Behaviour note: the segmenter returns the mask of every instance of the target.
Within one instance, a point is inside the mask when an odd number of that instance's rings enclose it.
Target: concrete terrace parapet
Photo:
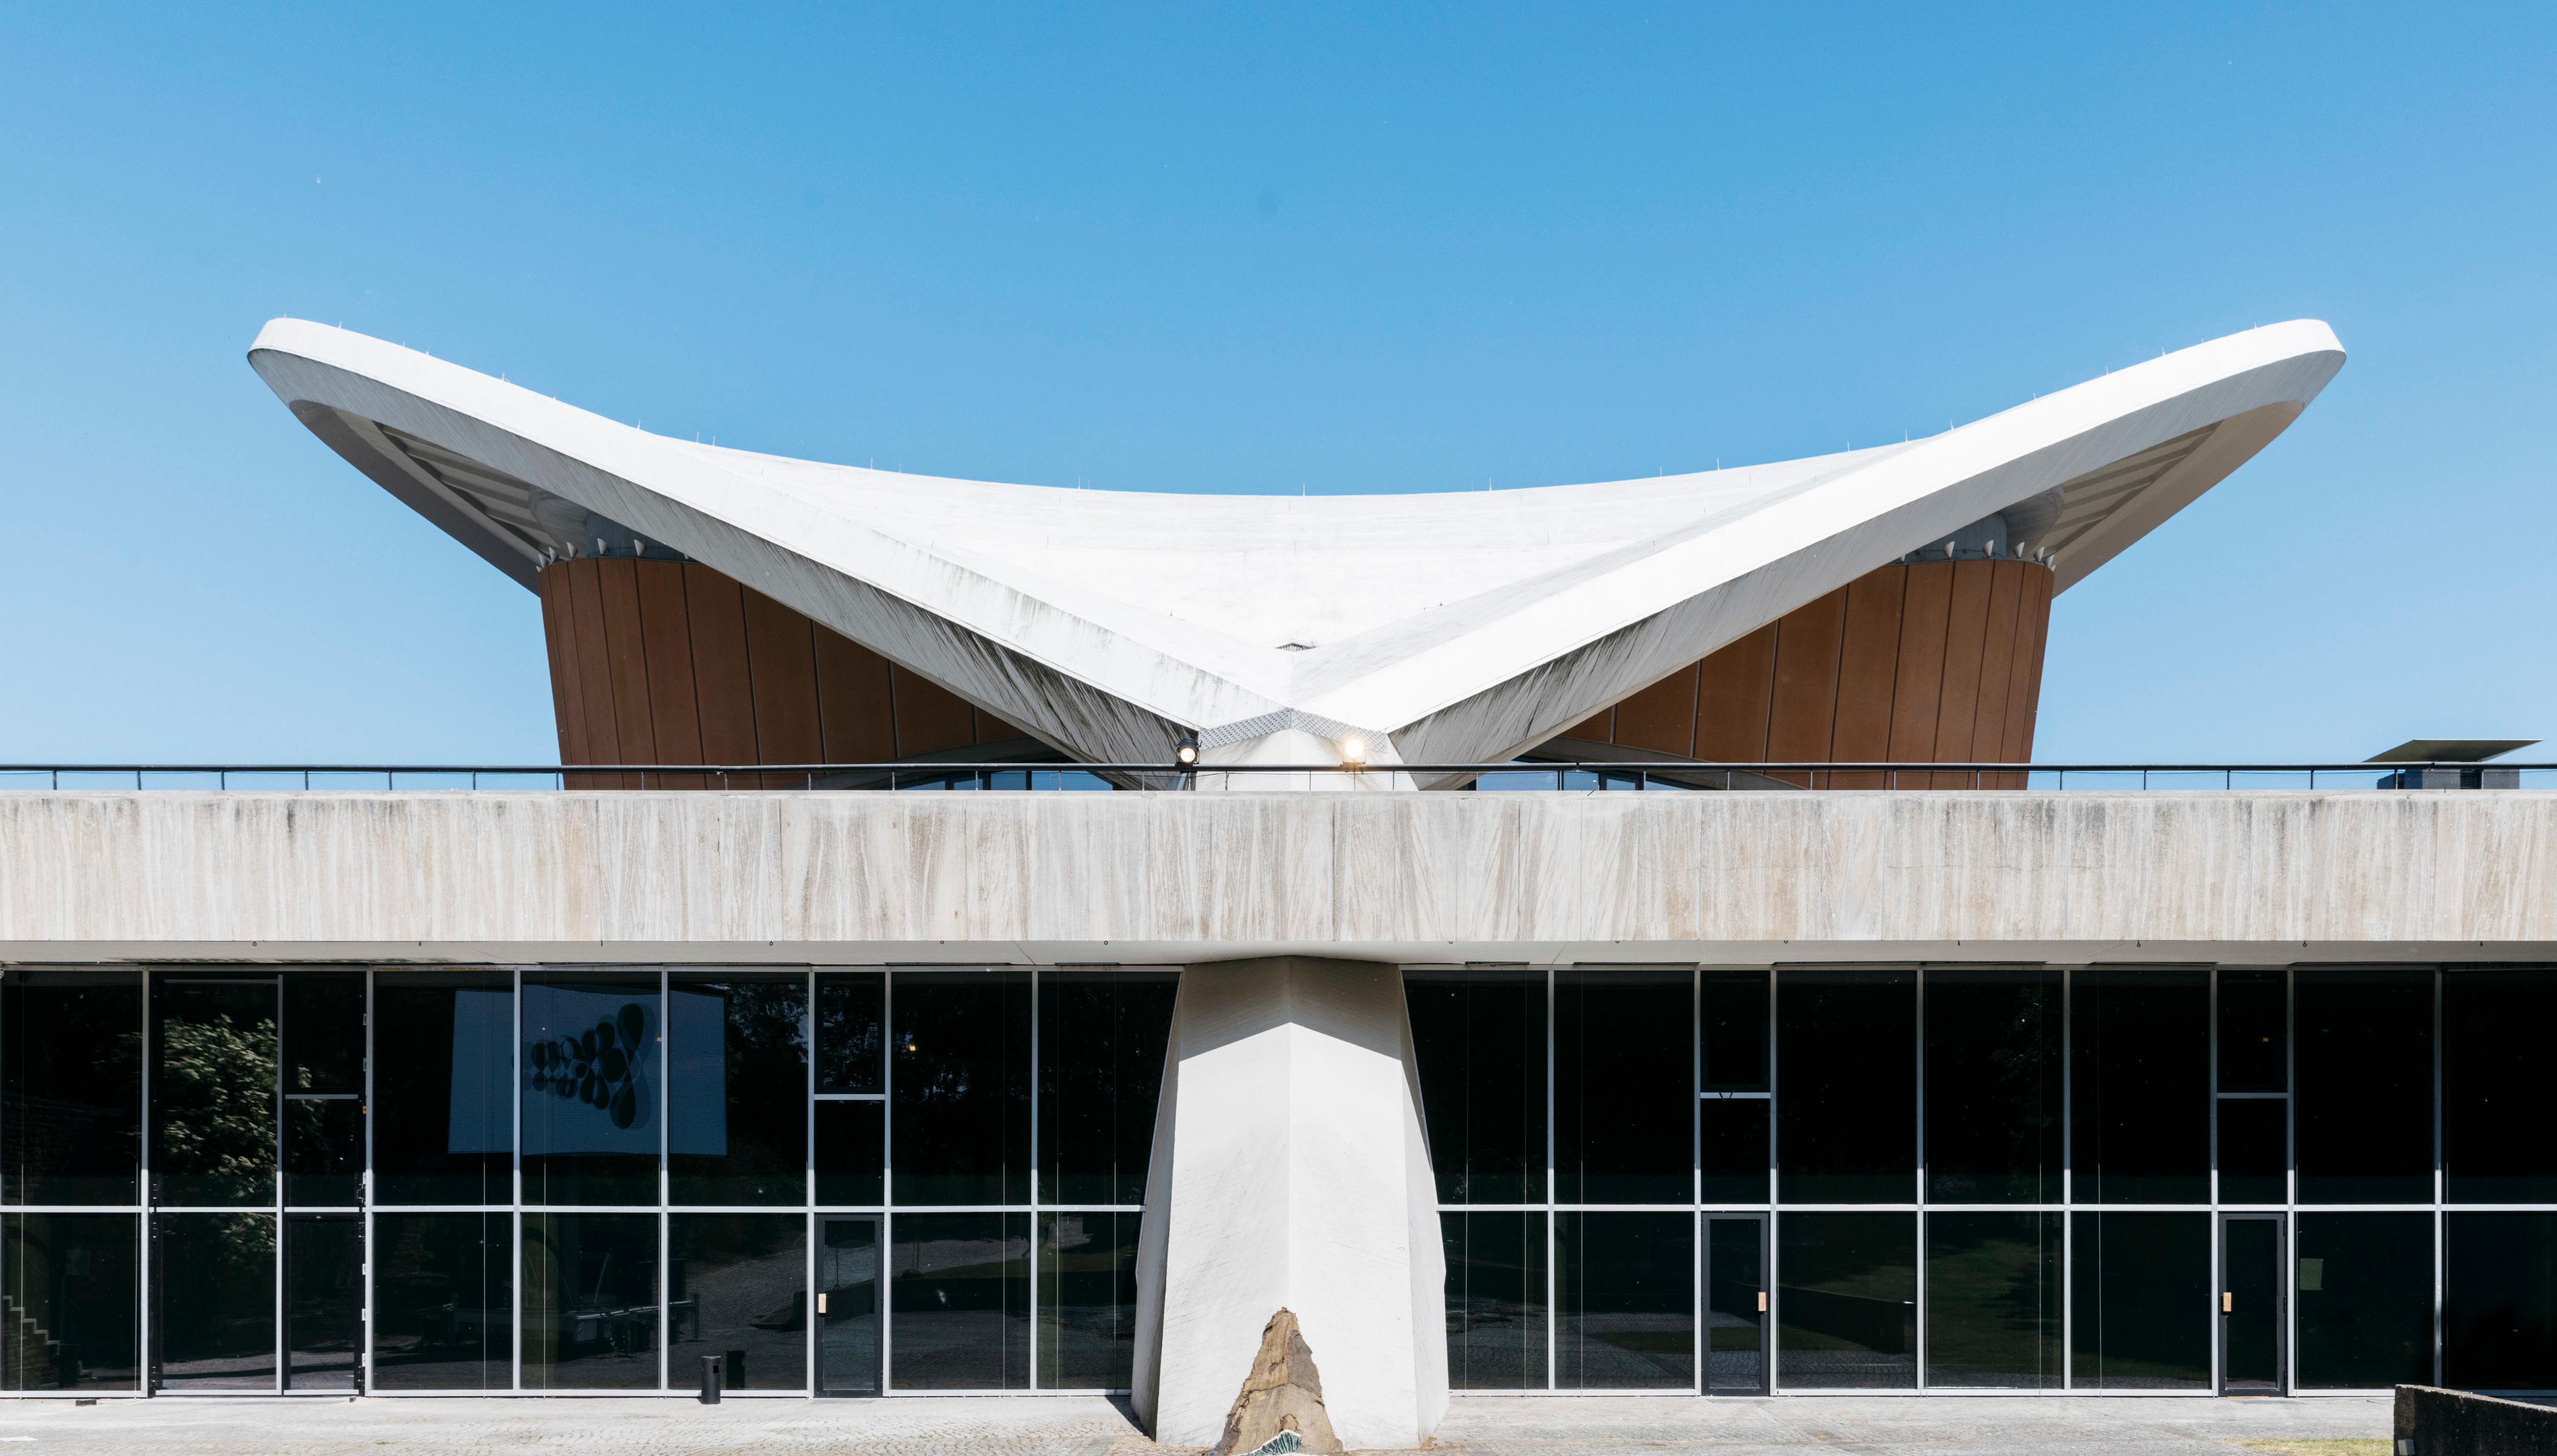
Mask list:
[[[1907,959],[2156,960],[2522,959],[2557,947],[2557,794],[2529,791],[2422,795],[2378,792],[1469,793],[1392,795],[655,792],[172,793],[0,794],[0,958],[22,962],[193,956],[453,960],[770,959],[994,962],[1200,960],[1310,953],[1390,962]]]

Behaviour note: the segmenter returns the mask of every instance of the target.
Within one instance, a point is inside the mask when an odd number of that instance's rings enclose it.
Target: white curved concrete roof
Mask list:
[[[518,386],[365,335],[296,320],[274,320],[253,344],[249,361],[303,422],[361,470],[527,587],[549,553],[591,550],[582,516],[591,511],[740,579],[1085,761],[1165,761],[1174,738],[1196,731],[1213,761],[1331,761],[1342,737],[1365,736],[1377,762],[1500,761],[1853,578],[2013,506],[2014,550],[2049,555],[2063,591],[2232,471],[2289,424],[2343,364],[2342,346],[2323,323],[2264,327],[2160,357],[1925,440],[1807,460],[1636,480],[1475,493],[1307,497],[1111,492],[959,480],[792,460],[650,435]]]

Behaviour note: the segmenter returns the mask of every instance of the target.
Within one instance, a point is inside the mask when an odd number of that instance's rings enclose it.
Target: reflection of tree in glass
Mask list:
[[[218,1010],[200,1020],[168,1019],[162,1029],[162,1056],[152,1094],[162,1109],[157,1172],[198,1177],[206,1203],[265,1202],[273,1198],[276,1061],[274,1020],[263,1016],[243,1027]],[[271,1248],[272,1230],[261,1224],[258,1236]]]
[[[880,1074],[882,987],[875,975],[832,975],[820,978],[815,1016],[820,1063],[819,1077],[822,1088],[849,1091],[878,1091]]]
[[[805,1098],[806,1061],[801,1031],[805,993],[802,984],[740,982],[720,989],[726,1002],[725,1066],[727,1095],[733,1111],[795,1105]],[[795,1180],[800,1176],[804,1155],[795,1126],[784,1146],[773,1128],[738,1125],[734,1117],[729,1128],[732,1174],[785,1174]]]

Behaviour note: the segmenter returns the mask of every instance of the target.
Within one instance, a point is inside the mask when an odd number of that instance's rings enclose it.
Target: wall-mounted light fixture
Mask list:
[[[1199,758],[1200,750],[1198,741],[1194,735],[1184,735],[1176,740],[1174,747],[1174,755],[1176,762],[1185,767],[1196,764]]]
[[[1367,744],[1363,738],[1353,736],[1342,741],[1340,746],[1343,766],[1355,769],[1363,766],[1367,755]]]

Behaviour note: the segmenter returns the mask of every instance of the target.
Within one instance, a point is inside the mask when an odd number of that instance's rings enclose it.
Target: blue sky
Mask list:
[[[0,8],[0,604],[15,629],[0,686],[0,760],[543,761],[557,757],[535,600],[340,463],[293,421],[242,361],[261,322],[292,314],[387,336],[656,430],[786,454],[984,478],[1148,490],[1367,492],[1560,483],[1814,454],[1943,428],[2179,345],[2289,317],[2327,319],[2352,354],[2338,381],[2269,452],[2056,604],[2038,758],[2356,758],[2415,734],[2557,735],[2548,651],[2557,309],[2557,9],[2542,6],[2048,7],[1057,7],[1020,4],[729,14],[719,6]]]

